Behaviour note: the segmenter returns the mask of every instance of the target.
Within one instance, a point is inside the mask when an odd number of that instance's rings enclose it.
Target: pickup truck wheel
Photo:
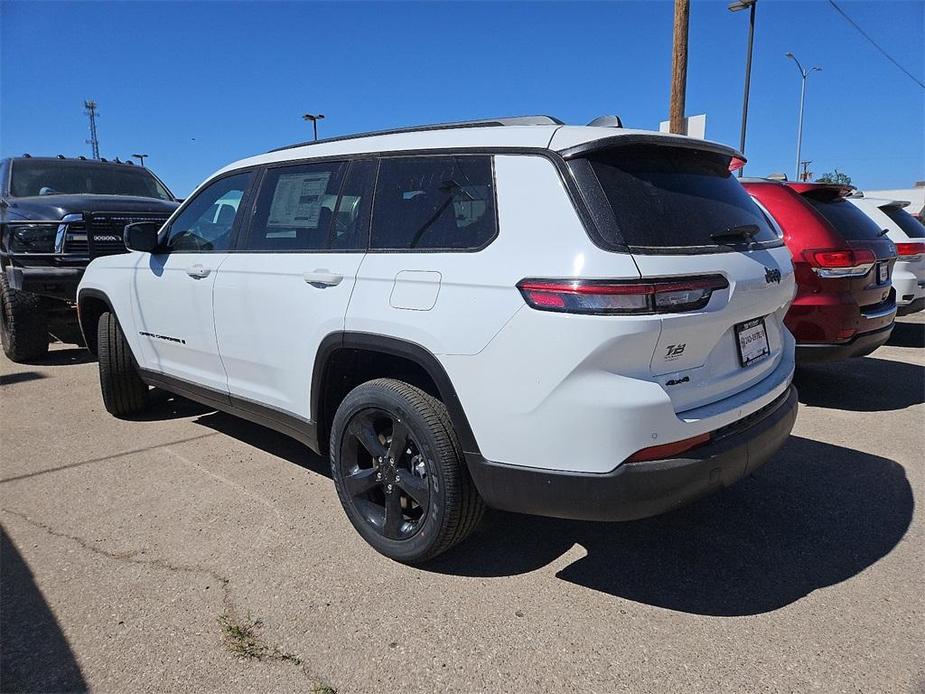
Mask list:
[[[106,311],[100,316],[97,329],[99,374],[103,401],[108,412],[117,417],[127,417],[141,412],[145,406],[148,387],[139,377],[135,361],[118,321],[112,313]]]
[[[332,426],[330,451],[332,474],[339,497],[349,519],[361,536],[379,552],[397,561],[411,564],[425,562],[465,539],[477,525],[484,511],[484,506],[466,468],[457,439],[444,405],[420,389],[398,380],[379,379],[359,385],[347,395],[336,412]]]
[[[9,286],[5,273],[0,272],[0,339],[4,353],[14,362],[30,361],[44,356],[48,352],[49,339],[46,313],[40,296],[14,289]]]

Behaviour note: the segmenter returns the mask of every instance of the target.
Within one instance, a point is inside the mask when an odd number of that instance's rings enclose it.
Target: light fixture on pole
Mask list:
[[[140,166],[144,167],[144,159],[148,157],[150,155],[146,154],[137,154],[137,153],[132,155],[133,158],[135,158],[139,159]]]
[[[728,5],[728,9],[733,12],[749,9],[749,24],[743,101],[739,151],[744,155],[745,149],[747,120],[753,47],[756,8],[757,0],[737,0]],[[738,171],[738,176],[742,177],[744,173],[744,164]]]
[[[801,64],[792,52],[787,52],[785,56],[794,61],[802,77],[799,119],[797,142],[796,162],[795,173],[795,180],[800,180],[800,173],[801,151],[805,94],[805,89],[807,77],[814,71],[822,71],[821,67],[815,66],[806,70]]]
[[[314,140],[317,141],[318,137],[317,126],[317,121],[325,118],[325,114],[311,114],[307,113],[303,115],[303,120],[307,121],[311,121],[313,125]]]

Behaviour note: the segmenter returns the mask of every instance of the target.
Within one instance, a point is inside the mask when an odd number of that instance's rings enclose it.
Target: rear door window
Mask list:
[[[255,212],[243,250],[274,251],[308,251],[329,249],[332,244],[333,221],[346,163],[341,162],[325,162],[273,168],[268,170],[260,187]]]
[[[849,241],[862,240],[873,240],[883,237],[883,229],[859,208],[840,196],[834,196],[831,192],[821,191],[817,193],[803,194],[803,198],[832,225],[842,238]]]
[[[593,184],[586,169],[591,169],[612,213],[615,224],[612,229],[601,229],[605,242],[640,252],[669,252],[673,249],[699,248],[718,251],[725,250],[728,237],[717,240],[714,236],[745,227],[750,227],[752,242],[775,245],[781,242],[766,217],[729,171],[729,156],[701,150],[665,146],[631,145],[593,153],[584,160],[572,161],[571,166],[582,189]],[[590,201],[598,197],[593,191],[582,190]]]
[[[914,217],[900,207],[893,206],[881,208],[884,213],[894,222],[898,225],[909,238],[925,238],[925,226]]]

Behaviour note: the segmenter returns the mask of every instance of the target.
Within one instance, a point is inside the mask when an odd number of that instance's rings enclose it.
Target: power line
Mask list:
[[[892,57],[869,35],[853,20],[832,0],[828,0],[829,4],[853,26],[890,61],[903,72],[925,90],[925,84],[906,69]]]

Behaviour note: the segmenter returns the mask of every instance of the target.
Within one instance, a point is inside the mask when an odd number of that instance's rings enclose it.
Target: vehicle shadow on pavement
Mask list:
[[[162,390],[155,388],[149,391],[147,405],[143,411],[128,418],[132,421],[164,421],[202,415],[216,411],[212,408]]]
[[[40,380],[47,377],[43,374],[35,371],[24,371],[0,375],[0,386],[9,385],[27,382],[35,380]]]
[[[4,692],[63,692],[86,691],[87,687],[73,653],[54,615],[35,582],[30,570],[4,529],[0,526],[0,566],[3,570],[0,585],[0,610],[3,616],[3,642],[0,648],[0,689]]]
[[[920,348],[925,347],[925,324],[918,322],[904,322],[896,321],[890,338],[886,344],[890,346],[912,348]]]
[[[867,412],[898,410],[925,402],[925,367],[914,364],[871,357],[850,360],[850,368],[843,362],[828,364],[815,364],[799,368],[793,381],[798,388],[800,404],[826,408]]]
[[[323,458],[296,440],[267,428],[222,412],[215,411],[199,417],[194,422],[209,428],[318,474],[331,478],[330,464],[327,458]]]
[[[783,608],[815,590],[847,580],[888,554],[904,535],[910,523],[914,505],[912,491],[902,466],[886,458],[793,436],[772,461],[749,478],[723,492],[666,515],[629,523],[585,523],[494,512],[468,541],[422,568],[433,572],[470,576],[509,576],[536,570],[556,560],[578,543],[588,554],[555,574],[563,580],[624,599],[683,612],[717,616],[753,615]]]
[[[96,362],[96,357],[86,349],[81,347],[69,347],[60,349],[50,349],[46,354],[39,358],[27,360],[20,363],[36,366],[59,366],[76,365]]]

